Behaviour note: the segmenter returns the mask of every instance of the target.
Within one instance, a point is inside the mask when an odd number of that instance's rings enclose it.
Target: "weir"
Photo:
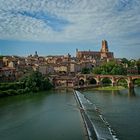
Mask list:
[[[87,132],[89,140],[118,140],[116,136],[114,131],[113,131],[108,123],[103,117],[96,106],[90,102],[86,97],[85,99],[85,96],[78,91],[74,91],[75,98],[80,107],[79,106],[81,113],[81,114],[83,118]]]

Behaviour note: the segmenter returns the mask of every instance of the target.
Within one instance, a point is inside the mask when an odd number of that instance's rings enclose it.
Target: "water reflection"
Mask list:
[[[116,91],[112,90],[113,91],[108,91],[109,94],[110,92],[112,96],[125,96],[132,97],[136,97],[137,95],[135,91],[135,89],[124,89],[126,90],[122,90],[118,91],[120,90]],[[107,91],[102,91],[105,93]]]
[[[85,139],[84,132],[84,128],[81,116],[79,111],[76,107],[77,104],[71,92],[67,92],[65,90],[61,91],[50,91],[42,93],[34,93],[36,94],[22,96],[22,95],[0,99],[0,140],[54,140],[83,140]]]
[[[136,93],[134,87],[133,89],[129,89],[128,92],[128,97],[136,97]]]

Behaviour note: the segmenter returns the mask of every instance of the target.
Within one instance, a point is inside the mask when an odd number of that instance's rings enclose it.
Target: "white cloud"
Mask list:
[[[53,42],[58,42],[91,41],[100,40],[106,38],[111,40],[115,40],[121,42],[128,43],[128,35],[129,36],[136,33],[140,38],[140,31],[139,27],[140,23],[140,1],[138,0],[78,0],[40,0],[42,1],[34,0],[1,0],[0,7],[0,39],[10,39],[25,40],[29,40]],[[36,13],[42,11],[43,13],[47,13],[61,19],[68,21],[70,23],[62,28],[64,29],[60,31],[56,31],[41,19],[36,18],[26,15],[17,14],[21,11],[31,13]],[[139,43],[139,40],[132,36],[132,37],[129,41]],[[14,15],[12,12],[18,13]],[[52,20],[52,22],[58,22]]]

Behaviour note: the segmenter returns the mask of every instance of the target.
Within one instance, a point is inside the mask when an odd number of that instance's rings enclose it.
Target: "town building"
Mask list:
[[[38,55],[37,50],[34,55],[29,55],[28,57],[10,56],[4,56],[0,61],[0,67],[1,69],[0,76],[2,80],[2,77],[9,77],[6,75],[12,75],[11,77],[18,79],[25,75],[26,74],[31,72],[32,70],[41,72],[44,75],[49,75],[68,76],[73,76],[76,74],[81,72],[83,68],[91,69],[100,65],[105,62],[107,62],[115,58],[113,52],[110,52],[108,46],[108,44],[106,40],[103,40],[102,42],[102,46],[100,51],[76,51],[76,57],[71,57],[71,55],[69,53],[66,55],[44,56],[46,57],[40,56]]]
[[[16,80],[15,73],[16,73],[16,69],[14,68],[6,67],[4,67],[0,69],[0,81],[4,82],[8,81],[12,81]]]
[[[4,59],[0,58],[0,70],[3,66],[3,60]]]

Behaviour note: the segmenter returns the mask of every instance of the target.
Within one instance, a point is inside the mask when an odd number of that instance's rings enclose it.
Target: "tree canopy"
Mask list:
[[[140,75],[140,58],[136,63],[136,64],[138,68],[138,72]]]
[[[28,76],[24,77],[24,79],[22,79],[22,83],[23,81],[26,88],[27,87],[32,91],[47,90],[51,88],[52,86],[52,85],[49,80],[49,79],[44,77],[40,72],[36,71],[34,72],[33,72]]]
[[[81,73],[84,74],[89,74],[91,70],[90,69],[85,67],[85,68],[82,69]]]
[[[10,83],[0,83],[0,97],[2,97],[16,95],[27,93],[40,91],[47,90],[51,89],[53,86],[48,78],[44,77],[40,72],[36,71],[37,72],[33,72],[29,75],[20,80],[21,81]]]
[[[112,61],[107,63],[106,63],[94,69],[93,68],[93,73],[96,74],[100,74],[109,75],[107,74],[112,75],[126,75],[127,73],[127,69],[122,66],[124,65],[120,64],[115,63],[117,62]]]

